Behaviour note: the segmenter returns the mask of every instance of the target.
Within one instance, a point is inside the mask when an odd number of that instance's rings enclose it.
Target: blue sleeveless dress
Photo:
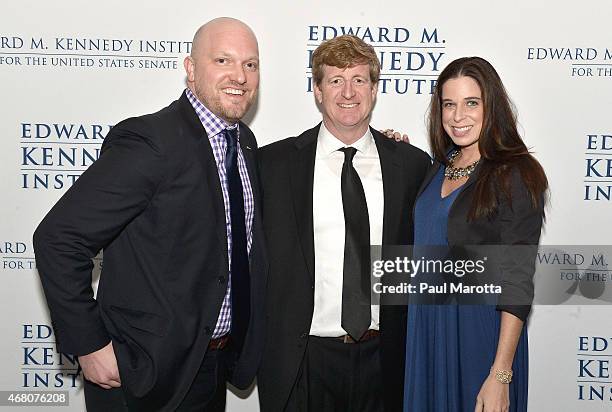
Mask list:
[[[500,326],[500,313],[491,305],[425,305],[411,304],[408,309],[404,406],[404,412],[474,412],[476,397],[489,372],[495,357]],[[447,225],[449,211],[461,187],[442,199],[441,194],[444,167],[441,168],[417,200],[415,211],[415,247],[427,245],[447,245]],[[528,355],[527,334],[524,327],[516,352],[513,365],[513,380],[510,386],[510,412],[527,412],[528,370]]]

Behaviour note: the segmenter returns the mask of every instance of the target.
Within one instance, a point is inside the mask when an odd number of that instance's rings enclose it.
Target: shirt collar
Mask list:
[[[186,96],[190,102],[203,126],[209,138],[210,139],[227,129],[231,129],[238,128],[238,123],[234,124],[230,124],[213,113],[201,102],[189,88],[185,88],[185,92]]]
[[[368,153],[373,143],[373,137],[369,127],[366,131],[364,135],[351,145],[346,145],[332,134],[325,126],[323,121],[319,130],[317,147],[320,149],[320,153],[326,155],[330,155],[342,148],[347,147],[354,147],[359,153],[364,154]]]

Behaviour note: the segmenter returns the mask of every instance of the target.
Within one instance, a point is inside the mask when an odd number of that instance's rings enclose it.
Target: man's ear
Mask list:
[[[316,99],[319,104],[322,104],[322,92],[317,84],[315,84],[314,87],[314,92]]]
[[[187,56],[184,60],[184,66],[187,77],[188,82],[195,82],[194,69],[195,64],[193,59],[191,56]]]

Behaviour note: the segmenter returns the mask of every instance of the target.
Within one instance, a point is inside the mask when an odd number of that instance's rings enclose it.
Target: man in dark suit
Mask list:
[[[262,148],[258,154],[264,209],[264,220],[270,271],[268,276],[266,345],[258,378],[258,386],[262,411],[400,411],[402,405],[406,319],[405,307],[376,305],[370,300],[369,245],[411,244],[412,238],[411,212],[417,191],[430,164],[428,155],[411,145],[394,142],[368,126],[376,96],[380,67],[374,49],[355,36],[345,35],[325,42],[318,47],[312,58],[315,97],[323,116],[322,123],[296,137],[286,139]]]
[[[89,411],[222,411],[225,407],[226,380],[243,389],[253,381],[263,344],[263,304],[266,267],[255,160],[256,138],[241,120],[256,97],[259,81],[258,44],[250,28],[236,19],[218,18],[202,26],[195,35],[190,56],[185,59],[188,87],[178,100],[156,113],[128,119],[116,125],[105,139],[100,156],[46,216],[33,235],[38,268],[49,307],[59,352],[77,355],[84,375],[86,404]],[[103,248],[103,268],[95,300],[91,284],[92,259]]]

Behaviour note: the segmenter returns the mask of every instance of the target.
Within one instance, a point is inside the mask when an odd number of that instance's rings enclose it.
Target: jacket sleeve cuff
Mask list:
[[[100,349],[110,343],[111,339],[106,329],[103,324],[100,318],[98,321],[87,325],[73,325],[69,326],[59,325],[52,321],[52,325],[55,333],[57,350],[59,352],[78,356],[87,355]]]
[[[531,310],[531,306],[527,305],[497,305],[496,308],[497,311],[502,311],[507,312],[512,314],[524,322],[526,322],[528,316]]]

